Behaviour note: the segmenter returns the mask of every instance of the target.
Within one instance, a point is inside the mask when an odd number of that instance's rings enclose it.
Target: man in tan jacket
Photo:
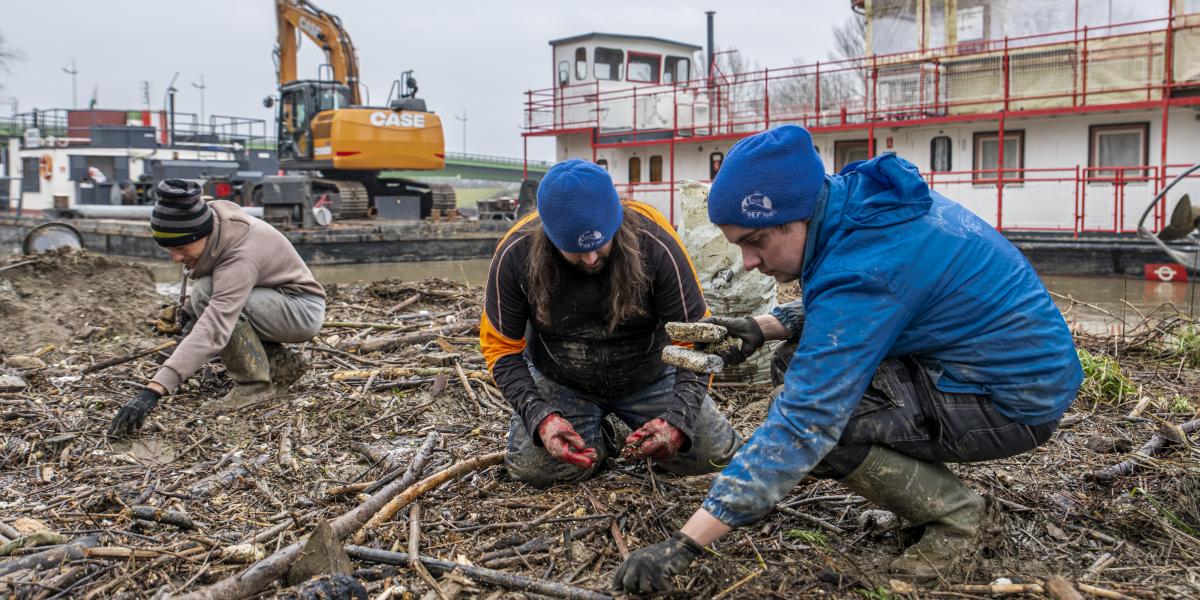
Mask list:
[[[246,214],[239,205],[226,201],[205,202],[200,196],[200,186],[191,181],[168,179],[157,185],[158,199],[150,222],[155,241],[168,250],[172,261],[185,265],[185,282],[191,280],[190,311],[196,320],[192,329],[152,379],[115,417],[109,432],[120,436],[137,429],[163,396],[171,393],[213,356],[219,356],[235,386],[217,403],[217,410],[238,410],[271,399],[277,387],[287,387],[304,372],[299,356],[283,347],[282,343],[303,343],[317,334],[325,316],[325,292],[287,239],[270,225]]]

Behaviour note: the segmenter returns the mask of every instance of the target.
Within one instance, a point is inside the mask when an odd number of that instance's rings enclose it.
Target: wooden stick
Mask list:
[[[491,569],[423,556],[418,556],[419,561],[435,573],[459,572],[468,577],[482,582],[511,589],[572,600],[611,600],[611,596],[588,589],[555,582],[517,575]],[[408,553],[391,552],[359,546],[346,546],[347,554],[356,559],[368,562],[401,566],[409,564],[410,558]]]
[[[500,463],[504,457],[507,451],[498,451],[454,464],[441,471],[430,476],[405,490],[389,502],[374,514],[359,533],[355,537],[355,543],[361,543],[360,538],[365,539],[365,531],[373,528],[392,519],[396,513],[424,493],[437,487],[444,483],[465,473],[485,468]]]
[[[719,600],[727,596],[746,583],[761,575],[767,569],[761,568],[752,572],[714,596],[712,600]]]
[[[296,542],[278,551],[237,574],[219,581],[203,589],[180,596],[180,600],[232,600],[252,596],[266,589],[271,583],[284,576],[300,555],[308,536],[305,536]],[[330,525],[337,540],[343,540],[356,531],[365,523],[393,497],[410,486],[423,469],[437,439],[437,432],[431,432],[418,452],[413,458],[409,471],[404,477],[385,488],[349,512],[334,520]]]
[[[420,298],[421,293],[417,293],[412,296],[402,301],[389,309],[388,308],[388,312],[393,313],[397,312],[417,302]]]
[[[451,367],[387,367],[379,369],[338,371],[328,377],[333,381],[344,381],[352,379],[365,379],[373,376],[384,379],[399,379],[411,377],[430,377],[442,374],[455,374],[455,369]],[[470,379],[490,380],[490,375],[483,371],[465,371],[464,375]]]
[[[34,546],[55,545],[67,543],[69,539],[63,535],[50,531],[39,531],[29,535],[16,538],[0,546],[0,556],[6,556],[14,552],[19,549],[30,546]]]
[[[86,375],[92,373],[117,365],[132,361],[157,352],[176,346],[179,343],[175,340],[168,340],[148,349],[138,351],[118,357],[105,360],[86,367],[82,369],[81,374]]]
[[[419,560],[420,521],[420,504],[415,502],[410,506],[409,517],[409,535],[408,544],[410,560],[409,565],[417,574],[436,594],[440,600],[449,600],[446,594],[429,572]]]
[[[370,328],[384,330],[393,330],[412,326],[408,323],[360,322],[333,321],[326,321],[322,324],[322,328]]]
[[[1077,584],[1079,590],[1085,593],[1114,600],[1136,600],[1134,597],[1115,591],[1083,583]]]
[[[467,376],[458,360],[454,360],[454,369],[459,379],[461,384],[471,400],[477,404],[479,403],[478,396],[471,386]]]
[[[1135,419],[1141,416],[1142,412],[1149,406],[1152,400],[1151,396],[1142,396],[1141,398],[1132,410],[1126,415],[1126,419]]]
[[[629,550],[615,518],[610,524],[610,532],[621,556],[623,560],[628,558],[629,554]],[[587,490],[585,489],[585,494],[595,510],[600,513],[608,513],[607,507]]]
[[[98,545],[98,537],[88,536],[67,544],[56,546],[47,550],[7,561],[0,565],[0,576],[26,569],[48,569],[72,561],[84,558],[86,549]]]
[[[135,506],[130,508],[133,518],[143,520],[152,521],[177,527],[180,529],[187,530],[195,529],[196,525],[189,516],[184,513],[177,511],[167,511],[163,509],[149,506]]]
[[[383,336],[377,339],[369,340],[358,345],[357,351],[362,354],[368,354],[372,352],[388,350],[411,344],[424,343],[443,336],[452,336],[472,330],[477,327],[478,322],[462,322],[434,329],[392,336]]]
[[[1026,583],[1024,584],[963,584],[953,585],[948,588],[952,591],[973,594],[989,594],[1000,595],[1005,594],[1044,593],[1044,589],[1042,585],[1037,583]]]
[[[1045,585],[1045,593],[1055,600],[1084,600],[1082,595],[1076,589],[1072,583],[1063,577],[1058,575],[1054,575],[1046,580]]]
[[[1131,474],[1136,470],[1141,459],[1151,457],[1171,441],[1168,437],[1156,434],[1149,441],[1134,452],[1134,457],[1122,462],[1091,473],[1087,476],[1094,481],[1107,482],[1112,481],[1120,477]],[[1178,428],[1184,435],[1200,428],[1200,418],[1180,425]]]

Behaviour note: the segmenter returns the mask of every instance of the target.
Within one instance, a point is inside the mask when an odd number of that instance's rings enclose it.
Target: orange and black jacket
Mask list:
[[[527,360],[551,381],[611,402],[648,386],[662,375],[667,366],[661,361],[661,349],[669,343],[663,324],[674,321],[695,322],[708,314],[703,294],[693,266],[673,228],[660,213],[648,205],[632,201],[625,204],[633,210],[627,214],[637,229],[642,255],[651,276],[651,286],[642,299],[645,314],[622,323],[610,332],[607,311],[608,277],[587,274],[568,266],[564,259],[559,272],[559,289],[555,291],[549,313],[549,326],[534,322],[527,294],[527,266],[532,239],[523,227],[538,215],[532,214],[518,222],[500,241],[490,267],[480,331],[482,351],[495,381],[534,439],[537,425],[556,408],[537,391]],[[683,432],[689,442],[706,390],[706,382],[693,372],[680,369],[675,372],[674,389],[676,401],[662,418]]]

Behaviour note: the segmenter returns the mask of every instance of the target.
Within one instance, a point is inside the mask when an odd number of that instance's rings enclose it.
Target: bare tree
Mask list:
[[[830,56],[834,59],[846,59],[863,57],[865,53],[866,21],[865,16],[857,13],[847,18],[841,25],[835,26],[833,30],[835,41],[835,52]]]
[[[18,51],[12,48],[7,43],[2,33],[0,33],[0,73],[8,73],[10,65],[14,62],[23,59],[23,55]],[[2,79],[0,81],[0,89],[4,88]]]

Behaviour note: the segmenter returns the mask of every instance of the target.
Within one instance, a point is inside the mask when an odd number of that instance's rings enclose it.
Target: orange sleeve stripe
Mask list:
[[[519,339],[508,338],[498,331],[491,323],[485,311],[481,318],[480,327],[480,344],[489,372],[493,370],[495,363],[502,357],[523,352],[526,346],[526,342],[523,338]]]
[[[703,288],[692,260],[685,247],[674,228],[662,213],[650,205],[636,200],[629,200],[624,203],[630,208],[648,218],[669,234],[677,244],[688,263],[698,289],[703,293]],[[712,316],[706,302],[704,317]]]

